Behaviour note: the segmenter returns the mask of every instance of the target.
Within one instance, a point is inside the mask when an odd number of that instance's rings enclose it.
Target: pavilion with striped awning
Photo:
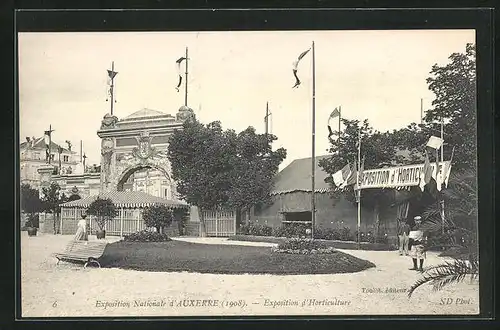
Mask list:
[[[101,192],[100,194],[86,197],[82,199],[72,201],[61,204],[61,211],[60,232],[63,234],[72,234],[76,232],[78,222],[81,218],[81,214],[85,213],[90,204],[98,198],[105,199],[109,198],[114,204],[118,210],[118,215],[113,219],[106,223],[106,235],[113,235],[121,236],[145,229],[146,229],[142,215],[142,210],[147,207],[155,205],[163,205],[173,209],[183,208],[189,212],[190,207],[186,202],[170,200],[138,191],[113,191],[109,192]],[[178,235],[179,229],[178,224],[172,224],[167,230],[168,235]],[[90,226],[91,233],[94,233],[98,228],[94,217],[89,215],[88,219]]]
[[[155,196],[139,191],[112,191],[110,192],[103,192],[98,195],[89,196],[82,199],[72,201],[61,204],[61,207],[66,208],[88,208],[92,202],[96,200],[98,197],[102,199],[110,198],[117,208],[142,208],[154,205],[165,205],[172,208],[189,208],[189,205],[183,202],[168,200],[164,198]]]

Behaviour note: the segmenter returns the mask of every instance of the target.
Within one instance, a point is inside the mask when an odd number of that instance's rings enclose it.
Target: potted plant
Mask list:
[[[106,233],[105,231],[106,223],[112,219],[117,216],[118,212],[115,206],[109,198],[105,199],[101,199],[99,196],[95,201],[91,203],[86,212],[86,214],[96,216],[96,221],[99,229],[96,233],[97,239],[104,239]]]
[[[24,226],[27,230],[29,236],[36,236],[38,224],[37,214],[43,207],[42,203],[40,199],[38,190],[33,188],[27,184],[21,184],[21,209],[26,216],[27,214],[27,221]]]
[[[36,236],[37,234],[37,229],[38,229],[35,223],[34,218],[35,217],[32,213],[31,215],[30,213],[29,218],[25,225],[28,233],[28,236]]]

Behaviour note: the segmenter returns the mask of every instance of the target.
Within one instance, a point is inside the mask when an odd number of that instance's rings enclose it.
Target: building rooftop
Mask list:
[[[299,191],[308,192],[312,192],[311,181],[311,164],[312,160],[310,156],[309,158],[296,159],[290,163],[290,164],[277,174],[272,194],[281,194]],[[324,181],[329,176],[319,165],[319,160],[330,157],[331,156],[325,155],[325,156],[316,156],[315,183],[315,192],[328,192],[330,188],[329,184]]]
[[[154,205],[164,205],[175,208],[188,208],[188,204],[178,201],[167,200],[167,199],[151,195],[144,192],[136,191],[115,191],[111,192],[103,192],[98,195],[89,196],[81,199],[61,204],[62,207],[73,207],[86,208],[99,197],[104,200],[108,198],[112,200],[116,207],[133,208],[142,208]]]
[[[170,118],[174,118],[172,115],[164,113],[160,111],[147,108],[144,108],[140,110],[135,112],[120,120],[121,121],[130,121],[144,119],[166,117]]]
[[[34,138],[34,143],[32,139],[30,142],[25,141],[21,143],[20,146],[21,149],[26,148],[29,146],[34,149],[45,149],[46,147],[44,137]],[[60,145],[56,143],[53,141],[51,141],[51,145],[50,146],[52,151],[57,152],[57,151],[60,146]],[[61,146],[63,149],[63,152],[68,153],[68,152],[73,153],[77,153],[66,148]]]

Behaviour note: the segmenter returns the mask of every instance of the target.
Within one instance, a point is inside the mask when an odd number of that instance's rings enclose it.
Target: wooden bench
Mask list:
[[[80,261],[85,262],[84,267],[85,269],[88,264],[94,263],[98,265],[100,269],[101,266],[97,259],[99,259],[103,254],[106,247],[107,243],[106,241],[70,241],[63,252],[54,254],[54,256],[58,259],[57,263],[58,265],[61,260],[66,261]]]

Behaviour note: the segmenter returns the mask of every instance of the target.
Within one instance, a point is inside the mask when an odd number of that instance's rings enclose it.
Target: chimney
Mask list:
[[[30,140],[30,137],[26,137],[26,140],[29,144]]]

